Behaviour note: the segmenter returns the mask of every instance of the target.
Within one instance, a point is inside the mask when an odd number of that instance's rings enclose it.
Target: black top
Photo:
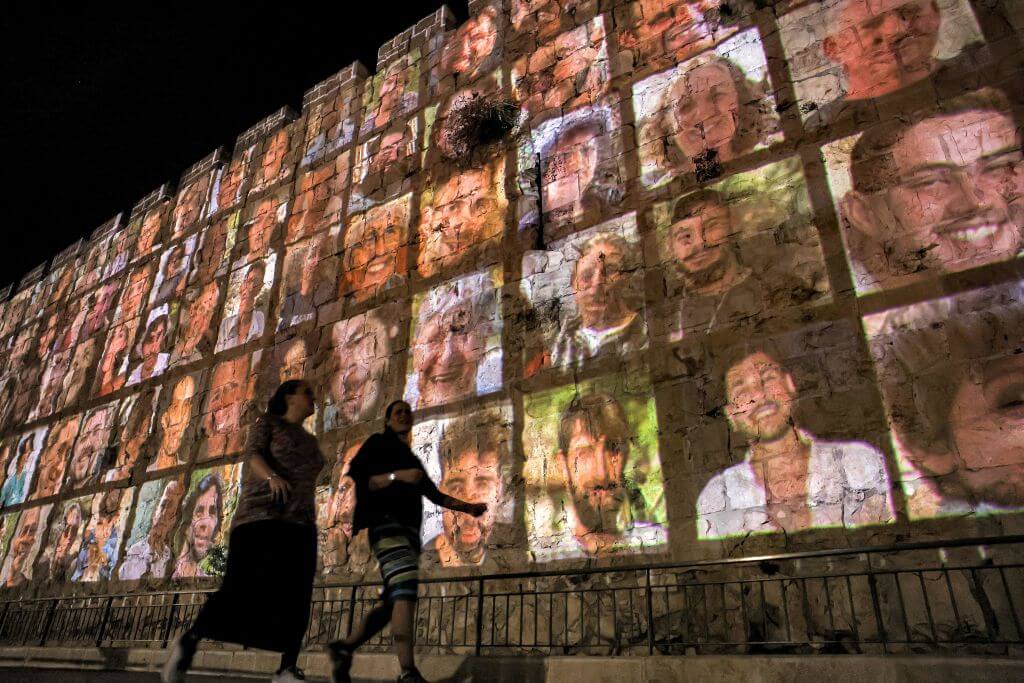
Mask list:
[[[369,436],[349,465],[347,474],[354,481],[356,488],[356,505],[353,517],[353,534],[381,523],[388,518],[418,532],[422,524],[422,495],[439,505],[444,497],[430,479],[418,457],[414,455],[410,447],[391,430]],[[400,470],[414,468],[423,471],[423,476],[418,486],[395,480],[384,488],[374,491],[369,490],[369,477]]]

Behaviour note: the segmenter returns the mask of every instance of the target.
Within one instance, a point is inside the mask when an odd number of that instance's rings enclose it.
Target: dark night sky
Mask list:
[[[122,210],[127,212],[136,201],[165,181],[175,181],[185,169],[220,145],[231,147],[236,136],[285,103],[299,109],[304,91],[357,59],[374,70],[378,46],[446,3],[461,22],[467,15],[465,0],[419,1],[368,3],[381,9],[349,10],[355,3],[335,3],[331,8],[285,5],[225,16],[211,15],[208,10],[171,8],[160,18],[89,10],[72,14],[62,9],[34,16],[0,18],[0,44],[2,79],[0,142],[4,204],[2,222],[6,248],[0,249],[0,287],[13,281]]]

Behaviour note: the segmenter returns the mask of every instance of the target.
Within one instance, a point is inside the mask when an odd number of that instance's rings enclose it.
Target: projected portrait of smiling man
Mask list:
[[[357,301],[363,301],[373,297],[379,291],[399,286],[405,282],[408,265],[408,226],[412,194],[409,194],[386,204],[375,206],[364,213],[351,218],[344,230],[341,276],[339,291],[340,296],[354,296]]]
[[[725,412],[731,431],[749,444],[743,461],[715,474],[700,493],[697,505],[698,536],[704,540],[757,532],[792,531],[825,526],[853,526],[891,522],[894,516],[884,455],[866,442],[821,440],[800,427],[793,412],[799,395],[794,375],[785,367],[782,352],[770,341],[756,341],[724,351],[717,364],[726,397]]]
[[[958,271],[1018,257],[1024,244],[1024,157],[1021,134],[1004,93],[988,88],[944,101],[938,111],[904,117],[868,130],[855,142],[850,163],[852,188],[841,202],[851,263],[858,272],[859,289],[895,287],[922,275]]]
[[[501,347],[493,337],[500,336],[499,296],[500,272],[496,270],[475,274],[451,281],[417,297],[414,306],[411,358],[411,372],[406,384],[405,399],[412,405],[420,407],[438,405],[473,395],[481,395],[501,387]]]

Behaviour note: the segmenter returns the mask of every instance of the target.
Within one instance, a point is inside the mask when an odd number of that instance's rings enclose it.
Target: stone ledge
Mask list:
[[[584,681],[591,683],[667,683],[683,680],[741,680],[752,683],[777,683],[808,680],[870,680],[939,683],[946,681],[989,683],[1024,680],[1024,658],[1006,658],[846,655],[790,656],[729,655],[629,657],[477,657],[449,655],[421,655],[417,663],[428,681],[493,681],[497,683]],[[21,667],[60,669],[155,671],[163,664],[167,651],[157,649],[0,647],[0,668]],[[277,668],[278,654],[260,651],[206,649],[196,653],[195,673],[228,674],[266,678]],[[398,674],[397,662],[392,654],[375,653],[356,656],[352,672],[354,681],[392,681]],[[298,662],[311,678],[324,680],[329,674],[328,660],[324,653],[304,652]]]

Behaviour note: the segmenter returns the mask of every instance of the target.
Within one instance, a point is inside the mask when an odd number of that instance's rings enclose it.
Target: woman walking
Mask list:
[[[201,638],[205,638],[282,652],[280,666],[272,680],[279,683],[306,679],[296,663],[309,618],[317,549],[315,502],[315,482],[325,463],[316,438],[302,427],[303,421],[314,412],[314,391],[305,380],[287,380],[280,385],[268,403],[267,413],[259,418],[252,431],[245,452],[243,485],[230,536],[226,572],[220,589],[209,597],[192,627],[178,639],[161,675],[164,683],[182,682]]]
[[[327,648],[332,661],[332,683],[348,683],[354,651],[389,624],[402,672],[397,681],[411,683],[424,681],[414,663],[413,621],[417,596],[423,495],[439,506],[480,517],[486,512],[486,504],[465,502],[441,493],[430,479],[421,462],[413,453],[409,445],[413,418],[411,407],[405,401],[395,401],[386,408],[384,431],[367,439],[349,465],[348,474],[356,485],[356,505],[353,522],[353,536],[363,529],[369,529],[369,539],[384,581],[383,602],[372,610],[347,638],[330,644]]]

